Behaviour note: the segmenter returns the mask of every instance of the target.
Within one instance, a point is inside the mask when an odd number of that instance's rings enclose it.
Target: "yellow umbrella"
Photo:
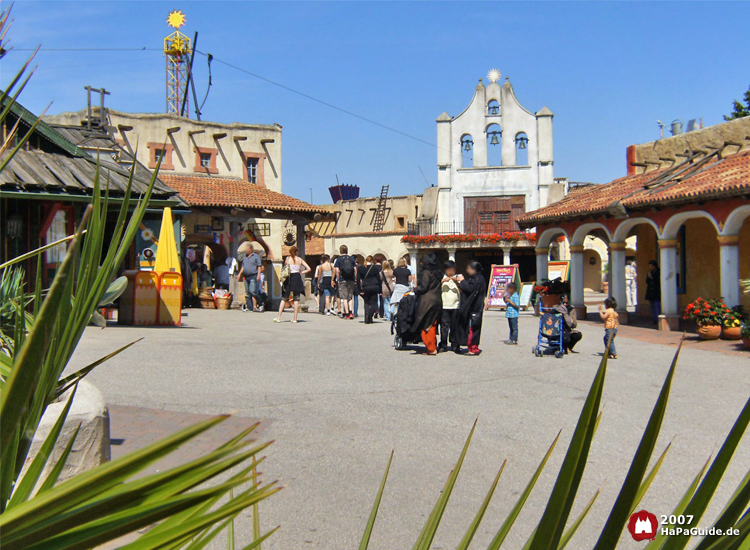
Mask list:
[[[180,269],[174,232],[171,208],[164,208],[154,268],[154,272],[164,272],[175,271],[179,272]]]

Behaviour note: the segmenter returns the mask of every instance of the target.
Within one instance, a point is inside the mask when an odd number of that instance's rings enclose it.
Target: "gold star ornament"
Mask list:
[[[500,71],[494,68],[488,72],[488,73],[487,77],[489,81],[493,83],[499,81],[501,76],[501,75]]]
[[[179,9],[174,11],[170,12],[168,16],[166,21],[168,25],[176,29],[178,29],[184,25],[186,21],[186,17]]]

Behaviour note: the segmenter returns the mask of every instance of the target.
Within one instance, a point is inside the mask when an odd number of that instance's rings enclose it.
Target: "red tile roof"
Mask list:
[[[710,200],[746,194],[750,194],[750,149],[721,158],[718,151],[669,167],[617,179],[607,184],[586,187],[550,205],[523,215],[517,220],[522,227],[533,227],[539,224],[611,212],[616,214],[625,211],[695,202],[699,199]]]
[[[162,172],[158,177],[173,189],[178,191],[180,196],[191,206],[206,206],[257,209],[266,209],[278,211],[317,213],[326,213],[325,209],[237,178],[224,178],[193,175],[170,174]]]

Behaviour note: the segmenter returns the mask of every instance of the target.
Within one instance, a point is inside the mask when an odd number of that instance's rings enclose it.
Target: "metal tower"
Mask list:
[[[166,103],[167,113],[178,115],[184,114],[189,117],[187,89],[189,78],[189,67],[191,48],[191,42],[189,38],[177,30],[164,39],[164,52],[166,59]],[[175,29],[180,29],[185,23],[186,19],[180,10],[176,10],[168,14],[167,24]]]

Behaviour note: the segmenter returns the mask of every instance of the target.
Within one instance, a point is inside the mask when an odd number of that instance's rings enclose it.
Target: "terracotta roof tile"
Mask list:
[[[606,184],[587,187],[569,195],[563,199],[540,209],[525,214],[517,220],[524,227],[532,227],[538,224],[605,213],[609,211],[619,211],[623,207],[628,211],[646,208],[695,202],[699,198],[709,200],[750,193],[750,149],[720,159],[717,151],[703,157],[685,161],[675,166],[620,178]]]
[[[266,208],[271,210],[295,212],[324,213],[325,209],[251,183],[238,178],[225,178],[194,175],[168,174],[162,172],[159,176],[162,181],[179,192],[180,196],[191,206],[204,206],[242,208]]]

